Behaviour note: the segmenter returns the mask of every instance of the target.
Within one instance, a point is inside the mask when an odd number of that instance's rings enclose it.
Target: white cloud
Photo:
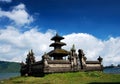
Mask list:
[[[50,40],[49,40],[53,35],[54,32],[51,30],[49,30],[45,33],[38,32],[37,29],[32,29],[23,33],[20,32],[16,29],[14,27],[8,26],[7,29],[1,29],[0,32],[0,56],[1,54],[0,59],[2,59],[12,61],[22,61],[23,58],[24,60],[26,56],[25,56],[28,51],[28,50],[33,49],[35,53],[35,55],[37,55],[39,59],[36,60],[40,60],[41,57],[40,57],[43,53],[47,51],[48,52],[50,48],[49,47]],[[17,58],[21,58],[22,59],[17,59]]]
[[[15,22],[13,23],[16,23],[18,25],[23,25],[31,23],[33,21],[33,17],[28,14],[26,10],[26,8],[24,4],[20,4],[14,7],[13,8],[11,11],[4,11],[0,9],[0,17],[4,17],[3,16],[8,18],[13,21]]]
[[[13,1],[11,0],[0,0],[0,2],[5,2],[9,3]]]
[[[83,49],[85,54],[87,55],[85,56],[89,59],[87,60],[96,60],[100,54],[101,57],[103,57],[103,64],[105,65],[116,64],[120,64],[120,60],[119,62],[120,56],[120,37],[116,37],[116,38],[111,37],[107,40],[104,40],[104,41],[97,38],[89,34],[83,33],[72,33],[74,34],[65,35],[65,38],[67,39],[63,40],[67,43],[68,48],[67,46],[66,49],[71,49],[69,48],[73,45],[71,44],[75,44],[77,50],[79,49]]]
[[[50,41],[51,38],[54,34],[55,36],[55,31],[51,30],[48,30],[48,31],[44,33],[40,32],[36,29],[34,28],[30,30],[26,31],[22,33],[13,27],[9,26],[5,29],[1,29],[0,32],[0,58],[1,60],[16,61],[24,61],[29,50],[32,48],[35,54],[36,60],[40,60],[42,55],[45,53],[43,52],[49,52],[49,51],[54,48],[51,48],[49,46],[52,41]],[[70,49],[74,43],[77,51],[79,50],[77,49],[83,49],[85,54],[86,54],[87,60],[97,60],[97,59],[99,55],[102,57],[103,57],[103,64],[105,65],[116,64],[120,64],[120,60],[119,62],[120,56],[120,37],[116,37],[116,38],[111,37],[107,40],[104,40],[104,41],[97,38],[92,35],[85,33],[71,33],[73,34],[64,35],[65,39],[63,40],[67,45],[62,48],[69,50],[71,50]]]

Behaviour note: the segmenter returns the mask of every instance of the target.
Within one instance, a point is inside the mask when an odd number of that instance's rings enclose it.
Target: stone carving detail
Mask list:
[[[78,52],[79,52],[78,57],[79,57],[80,65],[81,69],[84,69],[82,68],[86,66],[86,64],[85,63],[87,58],[86,58],[84,53],[82,49],[79,49]]]
[[[35,59],[34,54],[32,50],[31,48],[31,50],[28,54],[26,60],[26,64],[29,64],[27,65],[35,63]]]
[[[102,59],[99,55],[99,58],[97,60],[100,62],[102,62],[103,58]]]

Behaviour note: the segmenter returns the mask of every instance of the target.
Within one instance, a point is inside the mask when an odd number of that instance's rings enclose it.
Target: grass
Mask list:
[[[98,84],[103,83],[103,84],[107,83],[108,84],[113,83],[111,84],[118,83],[120,84],[120,74],[106,74],[102,72],[99,72],[95,71],[93,72],[80,72],[64,73],[58,73],[45,75],[44,77],[14,77],[7,80],[2,80],[1,79],[0,84],[96,84],[96,83]]]

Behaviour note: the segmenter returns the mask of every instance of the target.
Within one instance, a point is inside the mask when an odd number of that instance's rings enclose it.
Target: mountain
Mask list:
[[[11,72],[19,72],[20,70],[20,63],[14,62],[1,61],[0,62],[0,73]]]

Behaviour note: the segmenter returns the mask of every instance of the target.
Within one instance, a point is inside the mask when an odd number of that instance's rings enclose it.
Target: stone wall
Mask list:
[[[65,72],[70,72],[71,70],[71,64],[70,63],[66,64],[67,63],[63,64],[61,64],[55,63],[57,64],[53,63],[54,64],[50,63],[52,64],[48,64],[48,66],[44,67],[44,73],[52,73]]]
[[[94,64],[90,63],[92,64],[86,64],[86,71],[102,71],[102,65],[100,64]]]

